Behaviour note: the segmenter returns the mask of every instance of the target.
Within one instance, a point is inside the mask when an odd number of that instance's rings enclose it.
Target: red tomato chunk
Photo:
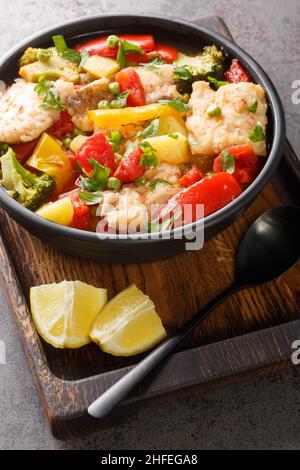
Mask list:
[[[116,167],[116,163],[114,153],[112,149],[112,145],[108,141],[104,135],[100,133],[97,133],[92,136],[88,138],[80,148],[76,154],[77,160],[83,169],[88,173],[92,171],[93,169],[92,165],[87,161],[90,159],[95,159],[99,163],[105,167],[109,168],[113,173]]]
[[[260,168],[260,164],[259,159],[253,151],[252,145],[248,144],[244,144],[230,147],[225,150],[235,157],[235,169],[233,175],[240,185],[247,185],[253,182],[259,172]],[[221,153],[214,161],[213,169],[216,173],[225,171],[222,166]]]
[[[130,92],[127,98],[127,105],[132,107],[137,106],[141,106],[145,104],[145,94],[144,89],[139,76],[136,71],[131,66],[120,71],[116,76],[116,81],[119,85],[122,92]]]
[[[146,169],[142,166],[140,166],[140,162],[143,151],[139,146],[131,152],[128,157],[121,161],[114,175],[118,179],[125,183],[129,183],[133,181],[142,176]]]

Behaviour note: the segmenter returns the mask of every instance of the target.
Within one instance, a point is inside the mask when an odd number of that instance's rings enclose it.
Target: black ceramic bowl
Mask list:
[[[95,36],[120,32],[141,33],[151,33],[167,42],[177,44],[182,51],[197,52],[204,45],[215,44],[226,52],[229,59],[237,57],[254,82],[261,84],[266,92],[269,108],[268,140],[269,144],[269,156],[261,172],[254,182],[247,188],[239,198],[217,212],[204,219],[204,235],[206,240],[217,234],[234,221],[253,201],[271,177],[281,157],[285,133],[285,122],[283,109],[277,93],[271,81],[261,68],[246,52],[224,37],[204,27],[180,20],[140,15],[102,15],[100,16],[86,17],[62,23],[32,36],[7,53],[0,61],[0,79],[10,83],[17,75],[17,62],[22,53],[28,46],[39,47],[48,47],[51,43],[51,35],[56,34],[63,34],[70,45]],[[176,239],[176,230],[171,233],[171,238],[139,239],[121,238],[117,236],[113,239],[99,239],[95,233],[82,231],[59,225],[45,220],[24,208],[10,197],[0,188],[0,204],[11,217],[33,234],[52,243],[64,251],[77,256],[90,258],[107,263],[140,263],[169,257],[184,251],[186,239]],[[190,224],[189,231],[195,230],[196,224]]]

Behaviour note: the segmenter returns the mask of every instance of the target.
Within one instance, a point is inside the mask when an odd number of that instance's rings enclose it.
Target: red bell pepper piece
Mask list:
[[[126,57],[126,62],[134,64],[142,63],[146,63],[157,57],[164,60],[168,63],[172,63],[177,60],[178,52],[176,48],[172,46],[157,44],[157,46],[152,50],[142,55],[135,53],[128,54]]]
[[[17,157],[21,162],[27,160],[32,154],[37,143],[39,139],[35,139],[29,142],[16,144],[11,145],[11,146]]]
[[[230,203],[241,194],[242,191],[236,179],[230,174],[222,171],[195,183],[191,186],[182,190],[170,199],[166,207],[163,211],[165,214],[169,210],[174,213],[176,210],[181,209],[183,214],[183,220],[187,223],[197,220],[197,205],[202,204],[204,205],[204,216],[211,214]]]
[[[140,78],[136,71],[131,67],[123,69],[117,73],[116,78],[122,92],[131,91],[127,98],[127,106],[141,106],[145,104],[145,94],[143,86]]]
[[[71,199],[74,213],[72,223],[71,221],[70,227],[79,229],[84,230],[88,229],[90,221],[90,209],[88,205],[87,205],[79,198],[78,189],[76,189],[69,192],[60,195],[57,199],[61,199],[68,196]]]
[[[115,173],[114,172],[114,177],[119,179],[125,183],[129,183],[133,181],[142,176],[145,171],[145,167],[140,166],[140,162],[143,151],[140,147],[135,148],[125,159],[121,161]]]
[[[93,169],[92,165],[87,161],[90,159],[94,159],[102,165],[110,169],[112,174],[116,168],[116,163],[114,153],[111,145],[106,138],[102,133],[96,133],[87,139],[76,153],[76,157],[82,168],[87,172],[91,172]]]
[[[58,120],[48,129],[47,133],[52,136],[59,140],[61,140],[72,133],[74,128],[74,125],[71,119],[71,117],[68,111],[62,111]]]
[[[107,42],[108,35],[104,37],[98,38],[82,43],[74,48],[79,52],[85,50],[91,55],[99,55],[116,59],[118,51],[118,46],[112,48],[108,47]],[[124,34],[119,36],[120,40],[125,40],[135,45],[140,46],[144,52],[152,51],[155,47],[154,39],[152,35],[133,35]]]
[[[231,83],[247,82],[251,82],[251,80],[237,59],[233,59],[231,65],[229,69],[224,75],[226,80]]]
[[[178,52],[176,48],[172,46],[161,44],[157,44],[155,49],[154,50],[147,53],[147,57],[150,59],[157,57],[158,57],[164,60],[168,63],[172,63],[177,60]]]
[[[230,147],[225,150],[235,157],[235,169],[233,175],[239,184],[246,185],[251,183],[255,179],[259,172],[260,168],[260,164],[259,159],[253,150],[252,145],[248,144],[238,145]],[[214,161],[213,169],[215,173],[222,172],[224,171],[220,154]]]
[[[204,174],[202,172],[196,165],[192,165],[192,166],[178,181],[181,186],[188,187],[195,183],[196,182],[204,178]]]

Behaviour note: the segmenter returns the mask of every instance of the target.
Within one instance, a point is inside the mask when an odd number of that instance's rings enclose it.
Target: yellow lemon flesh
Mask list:
[[[152,302],[147,295],[146,295],[133,284],[121,292],[108,302],[99,314],[95,321],[90,334],[91,338],[100,346],[102,350],[113,355],[120,356],[129,356],[141,353],[147,350],[159,342],[166,336],[166,332]]]
[[[78,348],[91,342],[89,334],[94,321],[107,300],[107,293],[106,289],[97,288],[78,281],[64,281],[58,284],[43,285],[31,288],[30,294],[31,308],[32,314],[37,330],[46,342],[57,348]]]

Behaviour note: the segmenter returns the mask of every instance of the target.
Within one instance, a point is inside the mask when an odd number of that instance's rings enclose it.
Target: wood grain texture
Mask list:
[[[107,265],[68,256],[31,235],[15,223],[4,213],[0,212],[1,226],[0,267],[9,302],[43,403],[54,435],[61,438],[86,432],[113,423],[93,419],[87,415],[86,409],[90,402],[122,376],[141,356],[130,358],[117,358],[104,354],[93,344],[77,350],[55,350],[38,337],[28,307],[29,290],[32,285],[78,279],[96,286],[106,286],[109,298],[134,281],[155,303],[158,311],[168,331],[172,332],[232,281],[234,254],[239,241],[253,220],[269,208],[280,204],[284,198],[279,199],[270,184],[238,221],[205,245],[201,251],[185,253],[175,258],[141,265]],[[120,419],[131,419],[146,400],[151,402],[165,398],[176,397],[218,384],[231,383],[244,377],[252,377],[281,368],[289,363],[292,340],[300,338],[300,267],[296,266],[283,277],[265,286],[240,292],[224,303],[197,329],[189,337],[176,353],[123,404],[116,411],[113,422],[118,423]],[[227,27],[218,17],[201,19],[202,23],[228,36]],[[276,185],[284,186],[280,178]]]

